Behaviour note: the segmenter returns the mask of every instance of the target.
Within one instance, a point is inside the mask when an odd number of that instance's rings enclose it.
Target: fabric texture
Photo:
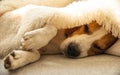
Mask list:
[[[36,62],[23,67],[19,69],[14,71],[10,71],[10,72],[4,69],[3,64],[2,60],[1,62],[0,60],[0,67],[1,65],[0,71],[0,75],[120,75],[120,57],[108,55],[103,55],[93,56],[85,58],[77,59],[71,59],[64,57],[66,56],[60,55],[44,55],[40,60]]]

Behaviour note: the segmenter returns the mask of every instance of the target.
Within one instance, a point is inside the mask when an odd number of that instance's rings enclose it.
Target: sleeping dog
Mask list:
[[[113,51],[109,49],[117,40],[120,34],[119,33],[119,22],[120,24],[119,15],[120,17],[119,2],[116,0],[90,0],[86,1],[78,1],[64,7],[58,8],[54,5],[56,7],[47,7],[53,5],[43,6],[38,6],[39,2],[39,1],[35,2],[33,1],[35,5],[26,5],[29,4],[29,0],[25,5],[22,1],[21,3],[17,5],[15,1],[15,4],[11,1],[7,3],[7,1],[3,1],[1,2],[0,11],[0,33],[0,56],[3,57],[8,53],[9,53],[4,59],[4,64],[5,68],[9,70],[13,70],[23,66],[29,63],[34,62],[40,59],[41,54],[51,54],[62,53],[66,56],[72,58],[77,58],[89,56],[99,54],[106,52],[111,54],[120,55],[120,54],[113,53]],[[69,0],[69,1],[66,5],[71,2],[75,0]],[[40,1],[41,5],[45,5],[45,4]],[[64,0],[59,1],[62,2],[64,3]],[[62,6],[64,5],[59,5]],[[54,0],[53,3],[54,4]]]

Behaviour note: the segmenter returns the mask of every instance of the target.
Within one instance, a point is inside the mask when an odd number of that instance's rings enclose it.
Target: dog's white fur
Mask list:
[[[25,3],[21,1],[18,0],[19,3],[16,4],[17,1],[15,0],[14,2],[12,1],[4,1],[0,3],[0,16],[1,14],[0,21],[0,47],[0,55],[5,54],[10,51],[14,49],[20,49],[21,41],[22,38],[22,46],[24,46],[24,48],[28,50],[32,49],[34,51],[30,52],[22,51],[21,50],[15,51],[17,60],[12,57],[9,55],[11,63],[12,64],[10,69],[15,69],[24,65],[32,62],[38,60],[40,56],[36,50],[47,45],[52,38],[56,36],[57,30],[67,28],[71,28],[77,26],[83,25],[85,24],[89,24],[91,21],[96,20],[96,22],[103,26],[106,30],[102,29],[99,31],[98,31],[101,35],[95,37],[96,33],[90,36],[84,35],[80,36],[82,40],[79,42],[77,43],[81,43],[84,45],[89,42],[87,41],[82,42],[84,38],[92,37],[95,39],[90,40],[89,43],[90,45],[92,41],[99,38],[106,34],[106,33],[110,31],[112,32],[114,36],[120,37],[120,27],[119,29],[120,22],[120,18],[119,20],[120,14],[120,10],[119,1],[115,0],[94,0],[82,1],[75,2],[65,7],[57,8],[56,7],[58,6],[63,6],[73,1],[74,0],[69,0],[65,3],[61,3],[66,1],[62,0],[58,0],[58,2],[62,2],[58,5],[60,3],[54,3],[54,1],[44,0],[48,2],[47,4],[44,4],[43,0],[40,1],[40,2],[37,0],[33,1],[27,1],[25,0]],[[84,48],[88,49],[90,47],[83,46],[83,53],[81,57],[88,55],[86,53],[86,51],[84,54]],[[54,7],[40,6],[35,6],[37,5],[41,5],[56,6]],[[36,5],[28,5],[26,4],[30,4],[31,3]],[[63,47],[67,44],[62,44],[62,48]],[[68,41],[72,41],[71,38],[70,40],[66,40]],[[29,58],[27,61],[25,60],[28,58]],[[23,6],[26,5],[28,6]],[[30,59],[29,57],[30,55]]]
[[[12,1],[4,1],[0,3],[0,11],[1,15],[0,20],[0,32],[3,32],[0,35],[0,41],[1,39],[0,46],[0,56],[1,56],[8,53],[14,49],[18,48],[18,47],[20,44],[21,38],[22,38],[24,34],[26,35],[27,33],[24,33],[35,29],[36,29],[40,28],[44,23],[45,21],[42,20],[42,18],[45,19],[43,15],[39,16],[37,15],[43,14],[47,12],[51,9],[47,10],[49,9],[47,7],[44,11],[44,7],[37,6],[29,5],[24,7],[24,5],[31,4],[37,4],[35,5],[39,4],[41,5],[45,4],[44,5],[60,7],[64,6],[73,1],[74,0],[66,0],[66,3],[65,0],[60,0],[62,1],[56,0],[57,1],[52,0],[46,4],[46,1],[48,0],[33,0],[35,1],[30,0],[26,0],[22,2],[21,0],[17,0],[18,1],[16,2],[16,0],[10,0]],[[35,15],[30,15],[33,13],[27,13],[33,11],[34,11],[35,8]],[[22,8],[15,10],[16,8],[20,8],[19,7],[23,7]],[[52,11],[48,14],[50,15],[53,11]],[[24,14],[30,14],[28,15],[24,16],[26,15]],[[37,7],[37,11],[36,12],[36,7]],[[20,3],[16,4],[18,2]],[[41,20],[39,18],[40,16]],[[42,10],[40,9],[43,8]],[[11,11],[14,10],[16,11]],[[48,16],[47,14],[46,17]],[[50,29],[52,30],[51,27]],[[60,6],[59,4],[60,2]],[[9,11],[11,12],[8,12]],[[38,17],[35,17],[36,16]]]

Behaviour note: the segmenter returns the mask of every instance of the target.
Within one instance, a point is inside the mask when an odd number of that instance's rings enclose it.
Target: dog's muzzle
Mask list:
[[[67,57],[74,58],[78,57],[80,55],[80,51],[77,44],[73,43],[70,43],[66,49],[65,51],[64,49],[64,53]]]

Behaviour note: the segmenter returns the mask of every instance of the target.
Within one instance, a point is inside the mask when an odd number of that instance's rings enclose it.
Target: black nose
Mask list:
[[[77,45],[74,43],[70,43],[68,46],[67,50],[66,51],[66,56],[73,58],[78,57],[80,54],[80,49],[79,51],[78,45]]]

